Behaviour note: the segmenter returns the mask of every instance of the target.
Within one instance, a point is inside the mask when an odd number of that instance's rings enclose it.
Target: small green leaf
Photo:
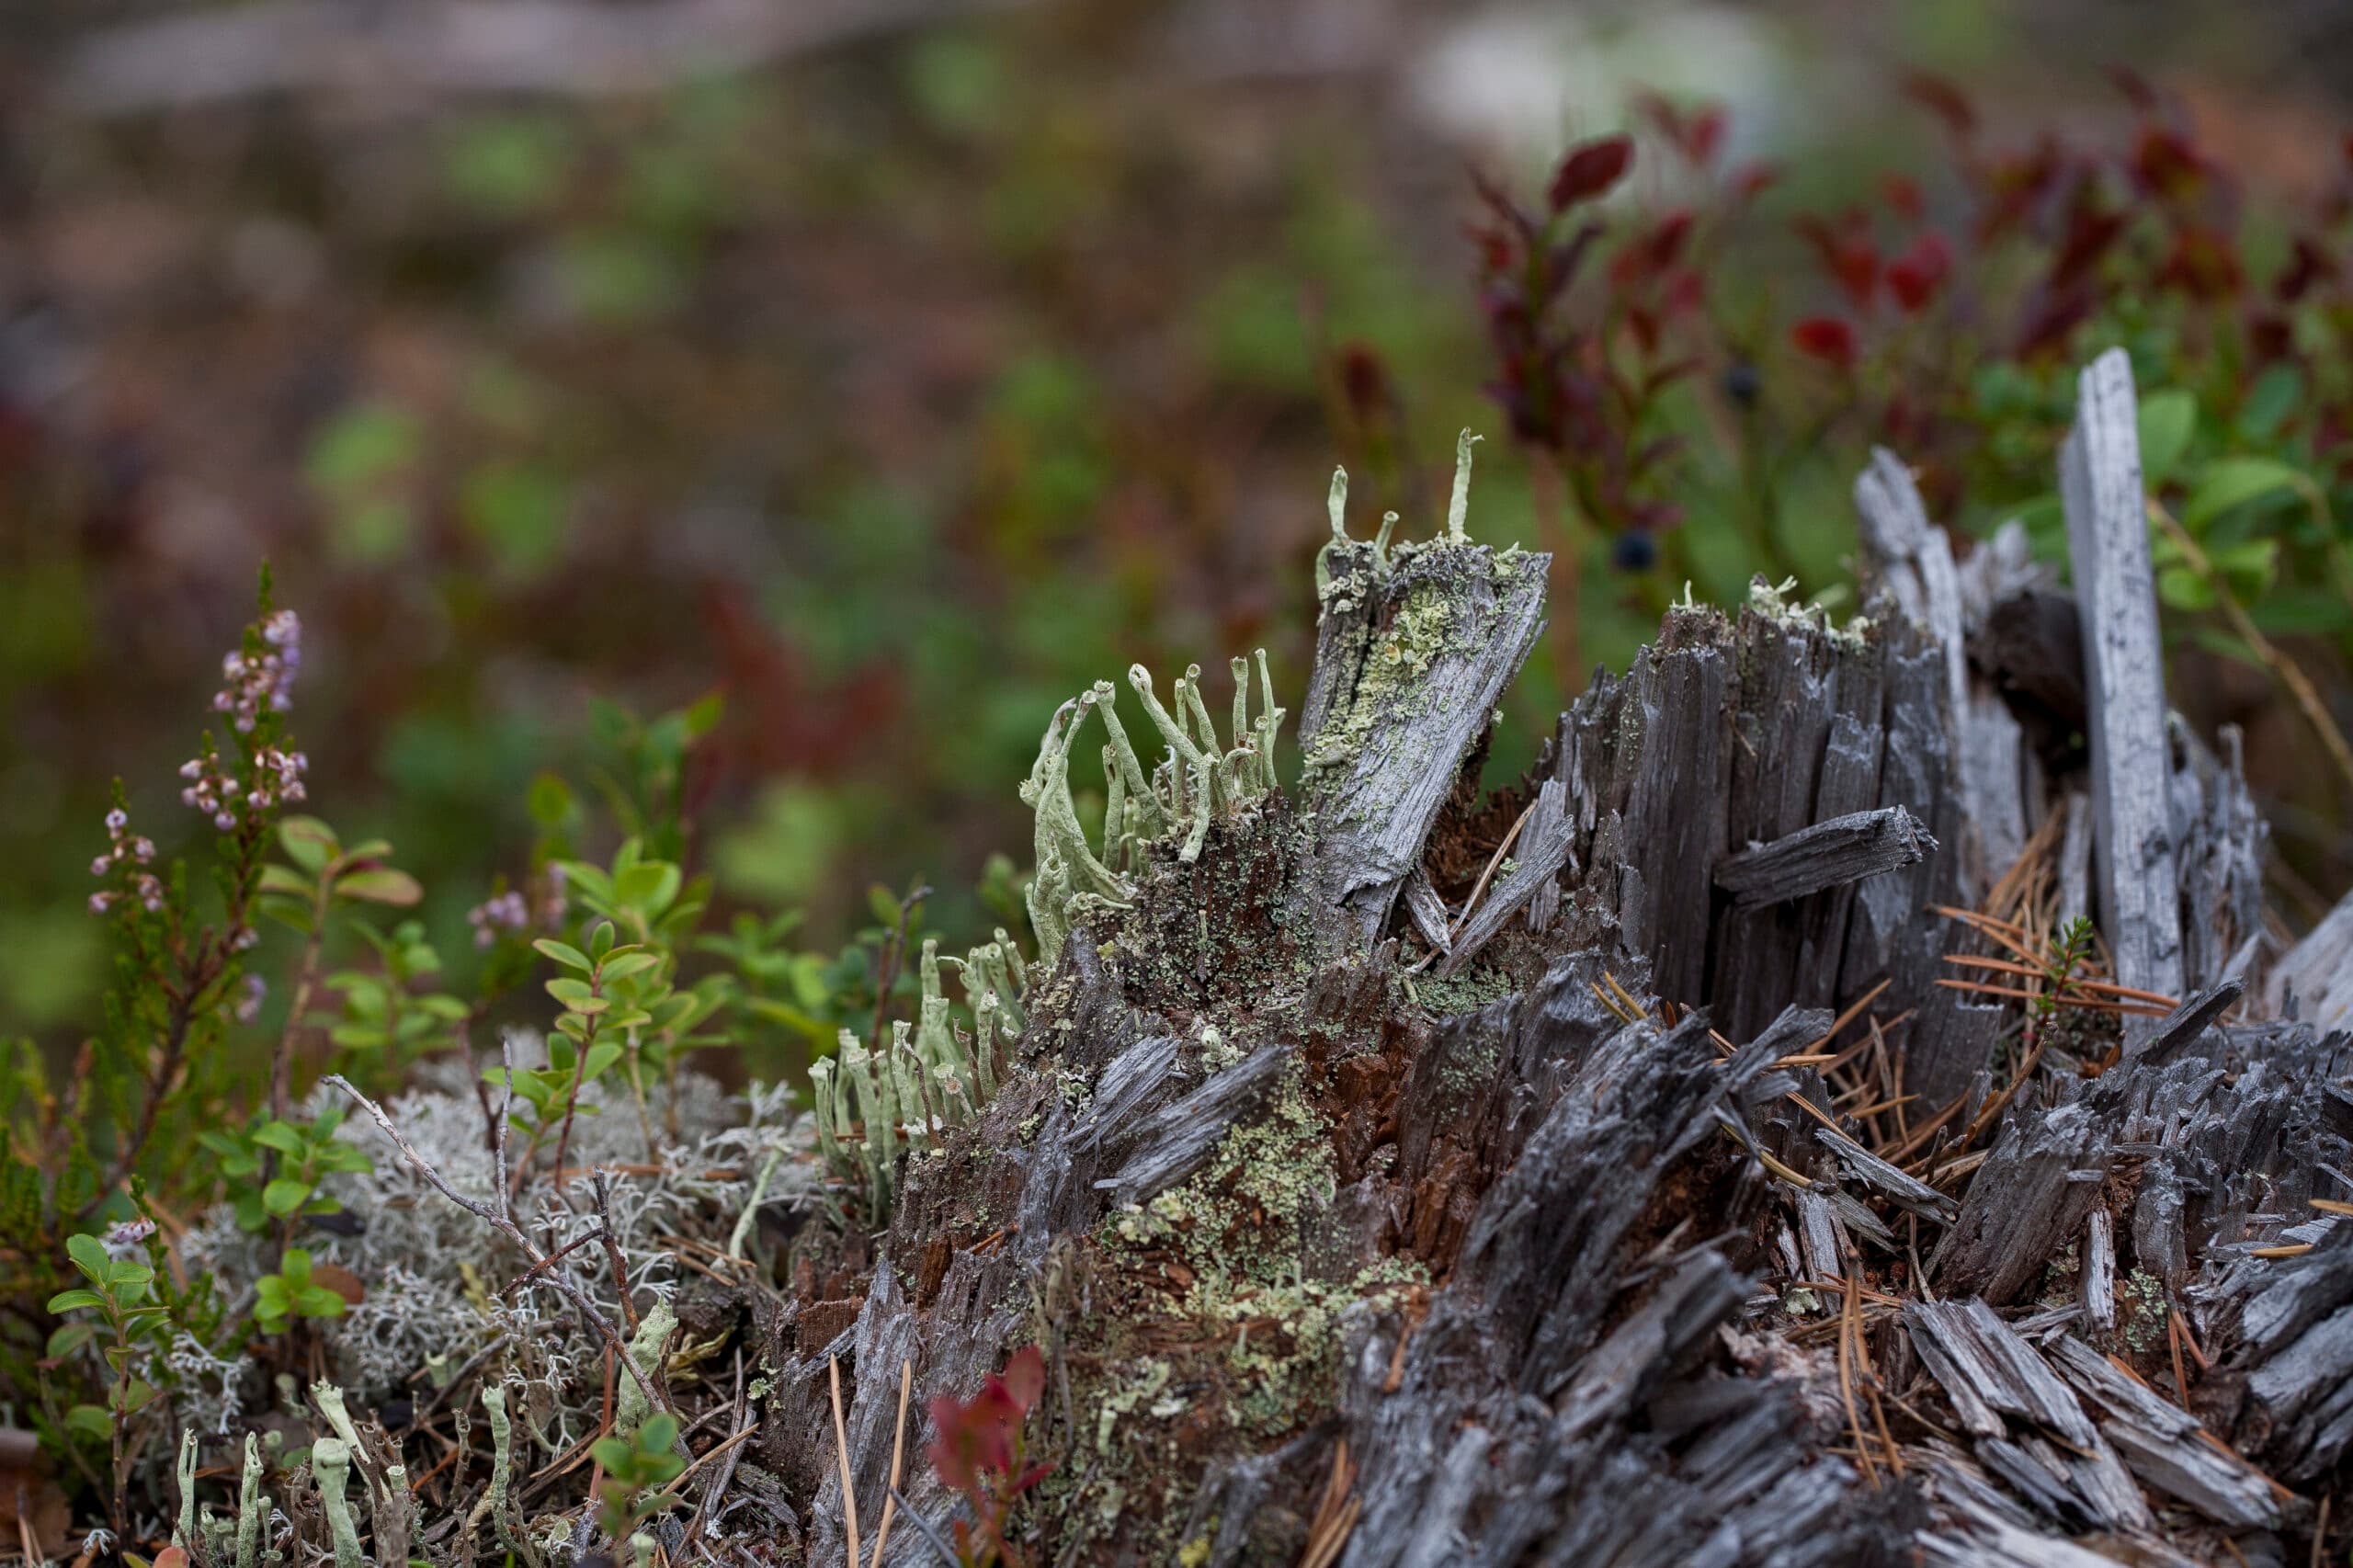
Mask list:
[[[611,1005],[608,999],[596,995],[586,983],[566,977],[551,980],[545,983],[545,988],[553,997],[573,1012],[591,1016],[605,1010]]]
[[[599,970],[599,980],[608,983],[628,978],[656,967],[661,961],[657,955],[640,950],[615,954],[608,958]]]
[[[600,1041],[589,1048],[585,1060],[584,1081],[593,1081],[602,1076],[622,1055],[622,1046],[608,1041]]]
[[[272,1217],[282,1219],[295,1212],[311,1195],[312,1184],[292,1177],[279,1177],[269,1182],[264,1188],[263,1199],[265,1208]]]
[[[903,907],[896,896],[889,888],[880,883],[874,883],[868,890],[869,906],[878,924],[887,930],[895,930],[903,915]]]
[[[405,872],[389,867],[379,867],[346,873],[335,881],[335,892],[339,896],[379,903],[404,907],[415,905],[422,899],[422,889],[416,879]]]
[[[588,958],[578,949],[565,943],[550,938],[539,938],[532,943],[534,949],[544,956],[564,966],[585,972],[593,972],[595,966]]]
[[[49,1300],[46,1310],[53,1313],[101,1307],[105,1305],[104,1298],[88,1289],[75,1288],[57,1293]]]
[[[75,1322],[62,1325],[50,1335],[46,1345],[46,1356],[52,1360],[62,1359],[86,1346],[96,1335],[97,1329],[96,1324],[86,1322]],[[60,1310],[52,1300],[50,1310]]]
[[[2138,411],[2140,449],[2144,483],[2153,489],[2171,474],[2189,445],[2198,420],[2195,396],[2186,389],[2171,388],[2143,398]]]
[[[104,1278],[104,1271],[110,1261],[103,1245],[95,1235],[78,1233],[68,1238],[67,1248],[70,1259],[77,1268],[95,1282]]]
[[[2295,363],[2283,360],[2270,365],[2256,378],[2239,415],[2239,427],[2245,435],[2255,441],[2268,441],[2273,437],[2302,396],[2302,372]]]
[[[313,882],[290,868],[272,862],[263,867],[258,890],[264,894],[277,894],[305,901],[314,898],[315,890]]]
[[[278,831],[281,843],[290,858],[305,871],[316,877],[341,853],[338,840],[332,828],[321,819],[310,816],[290,816],[280,823]]]
[[[251,1138],[255,1143],[291,1155],[301,1155],[305,1150],[305,1142],[301,1131],[287,1121],[273,1119],[256,1128]]]
[[[114,1419],[105,1408],[89,1404],[77,1404],[67,1412],[64,1424],[70,1431],[100,1441],[107,1441],[112,1437]]]
[[[552,831],[562,828],[571,820],[577,809],[574,792],[563,778],[551,772],[541,772],[530,783],[527,800],[528,810],[534,822],[544,830]]]
[[[2182,522],[2194,533],[2200,532],[2218,517],[2238,506],[2278,493],[2297,491],[2307,483],[2300,471],[2279,460],[2258,457],[2218,459],[2200,471],[2184,509]]]

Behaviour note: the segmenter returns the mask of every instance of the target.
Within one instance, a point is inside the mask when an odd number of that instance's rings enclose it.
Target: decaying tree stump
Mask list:
[[[827,1363],[844,1373],[849,1468],[869,1538],[885,1494],[903,1363],[924,1401],[967,1394],[1018,1345],[1042,1345],[1051,1370],[1030,1442],[1056,1469],[1025,1506],[1038,1562],[1422,1565],[2299,1561],[2318,1497],[2343,1485],[2353,1429],[2353,1223],[2312,1201],[2353,1199],[2353,1046],[2257,1006],[2263,838],[2226,734],[2220,760],[2161,707],[2132,440],[2131,388],[2119,356],[2090,369],[2065,483],[2081,603],[2069,605],[2008,531],[1958,561],[1887,454],[1859,482],[1869,609],[1845,629],[1760,585],[1737,611],[1677,608],[1631,666],[1577,699],[1531,777],[1481,798],[1477,775],[1497,698],[1540,631],[1546,561],[1468,541],[1461,528],[1391,550],[1339,532],[1323,558],[1321,638],[1302,713],[1303,783],[1222,815],[1191,862],[1156,846],[1128,907],[1082,910],[1056,963],[1030,975],[1017,1062],[985,1115],[907,1166],[887,1231],[835,1242],[803,1225],[797,1299],[762,1315],[769,1353],[757,1461],[813,1505],[809,1560],[845,1556]],[[2032,876],[2056,915],[2096,915],[2119,983],[2182,1001],[2118,1040],[2111,1014],[2040,1012],[1938,983],[1987,948],[1983,928],[1949,916]],[[910,1465],[907,1505],[943,1530],[957,1499]],[[2343,959],[2304,955],[2293,995],[2341,995]],[[1833,1084],[1863,1062],[1901,1104],[1865,1107]],[[925,1532],[899,1528],[888,1561],[930,1561]]]

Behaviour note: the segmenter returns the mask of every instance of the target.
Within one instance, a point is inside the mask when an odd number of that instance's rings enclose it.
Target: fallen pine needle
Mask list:
[[[885,1505],[877,1531],[872,1558],[872,1568],[881,1568],[884,1551],[894,1517],[902,1472],[904,1437],[911,1388],[912,1360],[903,1360],[900,1393],[893,1437],[892,1455]]]
[[[840,1393],[837,1358],[828,1356],[828,1369],[833,1421],[836,1437],[838,1464],[848,1562],[854,1566],[860,1559],[860,1546],[857,1519],[858,1512],[851,1470],[847,1449],[846,1427]]]

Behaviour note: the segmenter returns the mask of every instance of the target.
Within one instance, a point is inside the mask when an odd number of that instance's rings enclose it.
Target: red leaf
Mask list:
[[[1922,232],[1904,254],[1889,266],[1886,277],[1891,290],[1905,313],[1915,314],[1934,300],[1950,272],[1950,253],[1943,238],[1933,230]]]
[[[1352,341],[1342,347],[1339,356],[1339,378],[1347,403],[1358,421],[1370,421],[1381,416],[1391,405],[1391,384],[1387,369],[1379,352],[1365,343]]]
[[[1955,137],[1966,139],[1973,132],[1978,119],[1970,98],[1949,78],[1922,71],[1907,72],[1902,85],[1904,95],[1937,116]]]
[[[1622,249],[1613,262],[1610,273],[1614,281],[1624,287],[1648,282],[1671,269],[1678,259],[1692,225],[1692,216],[1688,210],[1677,210],[1665,215],[1654,227]]]
[[[1812,245],[1824,268],[1836,279],[1852,305],[1859,311],[1869,307],[1880,276],[1881,262],[1859,213],[1849,212],[1836,227],[1811,213],[1795,221],[1796,231]]]
[[[2110,81],[2131,106],[2143,114],[2154,114],[2161,108],[2156,91],[2144,76],[2129,66],[2119,64],[2109,67],[2108,74]]]
[[[1690,122],[1684,148],[1686,154],[1695,165],[1705,165],[1712,162],[1721,147],[1727,121],[1725,111],[1722,108],[1712,106],[1699,112]]]
[[[2092,290],[2080,284],[2071,287],[2046,286],[2038,290],[2027,311],[2021,327],[2017,353],[2021,359],[2034,360],[2052,356],[2063,348],[2073,330],[2090,315],[2097,301]]]
[[[2252,317],[2248,329],[2251,358],[2260,366],[2289,358],[2293,351],[2293,335],[2291,324],[2284,315],[2263,312]]]
[[[1729,182],[1732,197],[1735,205],[1747,203],[1778,182],[1781,174],[1780,166],[1768,161],[1759,160],[1741,166],[1732,175]]]
[[[1016,1418],[1026,1416],[1042,1392],[1045,1385],[1045,1369],[1041,1352],[1036,1346],[1029,1346],[1018,1350],[1008,1362],[1002,1378],[1002,1385],[1010,1397]]]
[[[2055,288],[2067,288],[2088,277],[2124,229],[2126,219],[2121,213],[2102,212],[2086,203],[2078,205],[2069,215],[2067,232],[2052,265],[2051,281]]]
[[[1547,195],[1552,211],[1557,214],[1571,206],[1598,197],[1615,186],[1630,166],[1633,152],[1632,140],[1621,133],[1584,142],[1568,152],[1555,174]]]
[[[1843,371],[1851,369],[1858,357],[1859,342],[1854,327],[1842,317],[1816,316],[1799,321],[1792,329],[1791,341],[1800,352],[1830,364]]]
[[[2159,281],[2177,288],[2202,302],[2234,297],[2243,288],[2244,278],[2234,245],[2229,236],[2215,229],[2194,225],[2184,228],[2177,234],[2175,247],[2159,274]]]
[[[2292,303],[2305,295],[2317,283],[2335,280],[2341,271],[2336,259],[2309,235],[2300,234],[2294,239],[2290,262],[2273,284],[2274,296],[2283,303]]]
[[[2134,174],[2144,187],[2168,201],[2184,200],[2195,193],[2211,169],[2205,158],[2179,133],[2158,125],[2143,128],[2133,156]]]

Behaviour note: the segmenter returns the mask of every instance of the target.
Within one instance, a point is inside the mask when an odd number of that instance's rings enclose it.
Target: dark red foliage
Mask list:
[[[1887,267],[1886,281],[1900,308],[1907,314],[1916,314],[1935,300],[1951,272],[1951,251],[1941,235],[1933,230],[1920,232],[1910,247]]]
[[[1927,72],[1915,71],[1906,74],[1902,84],[1904,94],[1936,116],[1954,137],[1967,139],[1976,129],[1977,118],[1972,100],[1949,79]]]
[[[2292,303],[2302,299],[2317,285],[2336,280],[2341,270],[2338,261],[2323,244],[2309,234],[2299,234],[2294,240],[2290,262],[2273,284],[2274,297],[2283,303]]]
[[[2211,170],[2207,162],[2187,138],[2170,128],[2150,123],[2143,128],[2133,154],[2132,168],[2137,182],[2146,191],[2167,202],[2185,203],[2200,194]]]
[[[2176,234],[2174,246],[2159,274],[2159,282],[2181,290],[2196,300],[2209,302],[2235,297],[2243,290],[2244,277],[2233,237],[2213,228],[2195,224],[2183,226]]]
[[[1655,93],[1644,92],[1634,97],[1634,108],[1684,159],[1696,167],[1704,168],[1711,164],[1720,149],[1726,122],[1722,108],[1711,105],[1687,111]]]
[[[1597,198],[1614,187],[1629,169],[1633,153],[1632,138],[1620,134],[1588,141],[1572,149],[1560,165],[1547,191],[1551,210],[1557,214],[1576,204]]]
[[[1800,320],[1791,329],[1791,342],[1800,352],[1834,366],[1843,371],[1852,369],[1859,355],[1859,338],[1853,324],[1843,318],[1833,316],[1815,316]]]
[[[1851,306],[1859,311],[1869,310],[1881,276],[1881,258],[1870,238],[1868,219],[1859,211],[1850,210],[1835,222],[1809,213],[1796,221],[1796,231],[1813,248],[1822,265],[1837,283]]]
[[[2075,329],[2089,317],[2097,302],[2092,290],[2081,283],[2064,287],[2047,284],[2034,291],[2026,308],[2013,353],[2023,361],[2034,362],[2054,358],[2064,348]]]
[[[1003,1374],[990,1377],[971,1401],[961,1403],[944,1397],[932,1401],[931,1415],[938,1434],[928,1451],[934,1469],[949,1485],[971,1496],[980,1488],[983,1473],[1007,1474],[1013,1467],[1020,1426],[1044,1387],[1043,1359],[1037,1346],[1029,1346],[1014,1354]]]
[[[1045,1368],[1041,1353],[1034,1345],[1014,1353],[1002,1374],[989,1377],[972,1399],[961,1403],[944,1397],[933,1401],[929,1411],[937,1434],[927,1451],[930,1462],[941,1480],[970,1500],[975,1522],[958,1521],[957,1534],[967,1561],[984,1563],[1014,1558],[1003,1533],[1013,1503],[1050,1473],[1051,1464],[1025,1465],[1021,1432],[1026,1416],[1045,1390]]]
[[[1881,183],[1881,195],[1892,210],[1907,222],[1917,222],[1924,214],[1925,205],[1920,187],[1915,180],[1905,175],[1893,174],[1883,177]]]
[[[1611,269],[1613,281],[1622,285],[1643,285],[1663,276],[1677,264],[1690,233],[1693,220],[1688,210],[1677,210],[1665,215],[1618,254]]]
[[[1377,349],[1360,341],[1352,341],[1343,346],[1339,353],[1339,377],[1343,394],[1352,414],[1361,423],[1381,417],[1391,406],[1393,395],[1388,369]]]

